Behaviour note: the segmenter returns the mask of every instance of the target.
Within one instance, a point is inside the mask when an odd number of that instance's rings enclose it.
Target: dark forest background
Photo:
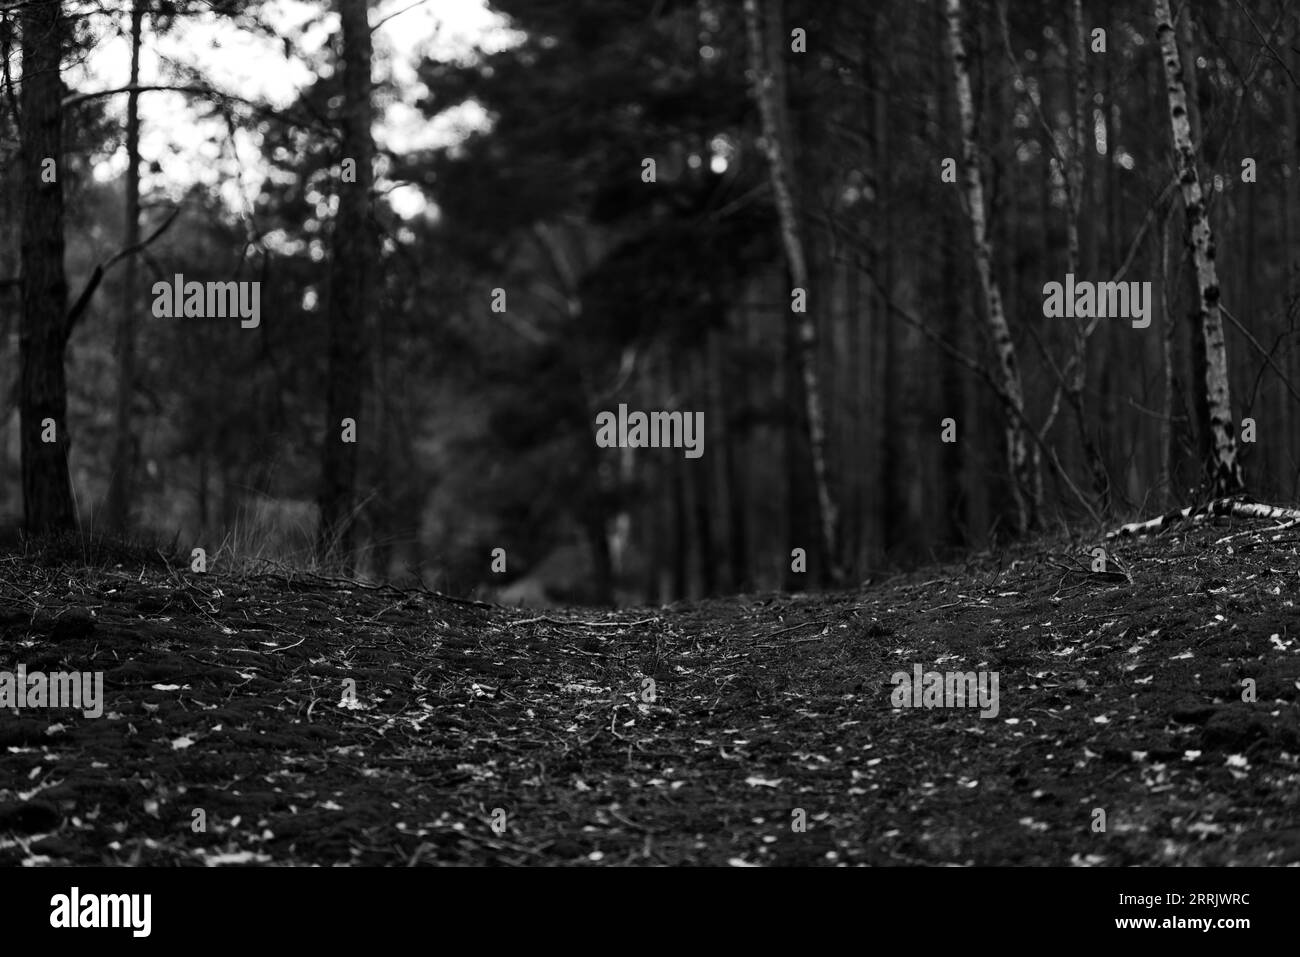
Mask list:
[[[1042,491],[1026,512],[1007,462],[1005,423],[962,183],[943,182],[942,161],[964,155],[946,3],[899,0],[491,0],[520,36],[515,46],[419,67],[429,121],[470,100],[484,108],[491,127],[439,148],[398,153],[374,144],[375,112],[397,92],[366,27],[406,5],[337,0],[318,13],[336,32],[300,102],[276,110],[179,62],[160,84],[184,88],[195,110],[257,134],[265,180],[255,206],[232,209],[213,186],[174,196],[149,177],[133,106],[152,91],[68,86],[66,69],[112,32],[147,46],[186,16],[226,17],[237,30],[269,33],[262,3],[149,0],[112,4],[0,1],[0,514],[6,524],[160,535],[221,561],[343,565],[358,574],[513,601],[658,602],[732,591],[849,582],[1062,522],[1096,521],[1190,504],[1205,491],[1211,447],[1198,293],[1170,132],[1170,107],[1151,0],[960,3],[991,255],[1019,365]],[[1256,422],[1238,448],[1248,488],[1259,499],[1293,503],[1300,494],[1300,118],[1300,13],[1293,2],[1208,0],[1173,7],[1193,137],[1216,247],[1234,423]],[[1156,296],[1150,328],[1103,319],[1081,343],[1073,323],[1042,317],[1042,286],[1070,272],[1085,280],[1152,281]],[[704,411],[705,453],[596,448],[594,415],[618,407]],[[151,285],[179,272],[187,279],[261,281],[261,321],[153,318]],[[34,356],[65,355],[66,395],[54,468],[31,479],[25,506],[22,455],[45,456],[19,406],[41,407],[60,383],[21,383],[20,329]],[[403,220],[387,200],[398,183],[418,186],[437,213]],[[126,175],[99,183],[90,171],[112,153],[128,155]],[[58,155],[58,210],[38,165],[25,155]],[[772,144],[777,142],[795,217],[782,217]],[[338,442],[341,414],[357,419],[356,445]],[[807,287],[807,314],[791,313],[791,286]],[[72,509],[60,509],[58,467],[65,469]],[[793,548],[807,550],[807,572],[792,571]],[[356,183],[339,176],[347,158],[358,161]],[[791,261],[792,228],[806,263]],[[195,136],[179,116],[172,137]]]

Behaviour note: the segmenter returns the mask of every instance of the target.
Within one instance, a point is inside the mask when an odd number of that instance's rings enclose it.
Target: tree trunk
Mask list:
[[[1207,371],[1205,341],[1202,332],[1198,310],[1190,309],[1184,314],[1187,340],[1187,360],[1185,369],[1191,405],[1189,428],[1197,444],[1197,468],[1203,468],[1203,464],[1212,459],[1213,447],[1209,418],[1208,394],[1204,388],[1196,388],[1194,383],[1206,381]],[[1176,27],[1180,35],[1176,41],[1179,45],[1185,92],[1186,109],[1193,143],[1202,143],[1198,70],[1195,58],[1189,55],[1193,45],[1190,18],[1184,17]],[[1195,476],[1188,476],[1186,482],[1195,484]],[[1158,65],[1163,77],[1163,61]]]
[[[1174,425],[1178,411],[1175,405],[1176,386],[1174,341],[1177,327],[1169,297],[1171,289],[1169,281],[1169,223],[1167,215],[1160,223],[1160,245],[1161,331],[1163,376],[1162,383],[1162,414],[1159,431],[1161,507],[1165,510],[1171,509],[1174,498],[1176,449],[1174,443],[1175,430]]]
[[[129,527],[135,453],[131,425],[131,408],[135,384],[135,326],[137,302],[138,259],[134,253],[127,257],[124,267],[121,309],[117,331],[118,372],[112,469],[105,510],[108,526],[120,535]],[[127,151],[125,229],[124,248],[132,249],[140,243],[140,205],[139,198],[140,166],[139,90],[132,90],[127,99],[126,147]],[[131,60],[129,86],[139,86],[139,65],[143,15],[143,0],[134,0],[131,12]]]
[[[786,550],[804,548],[807,559],[807,572],[797,573],[786,564],[784,588],[795,590],[806,588],[810,577],[819,580],[827,561],[821,536],[815,533],[809,539],[809,529],[816,529],[815,506],[809,493],[811,469],[806,413],[805,384],[799,371],[797,331],[793,323],[783,321],[781,329],[783,345],[782,362],[782,426],[785,443],[784,452],[787,531]]]
[[[746,460],[748,423],[740,414],[750,400],[749,385],[745,372],[747,338],[743,334],[749,320],[742,307],[738,337],[739,361],[731,362],[722,336],[715,339],[714,348],[715,374],[723,385],[719,395],[719,408],[725,425],[716,440],[722,451],[727,508],[728,548],[732,590],[742,593],[752,587],[752,574],[750,568],[750,549],[747,525],[749,480],[742,463]]]
[[[357,444],[341,442],[341,422],[345,417],[357,420],[360,433],[366,319],[371,297],[371,264],[374,258],[369,212],[373,177],[372,166],[371,39],[366,0],[337,0],[342,32],[342,159],[355,161],[355,182],[339,182],[339,208],[335,224],[330,279],[329,347],[325,429],[319,498],[320,518],[318,550],[322,557],[333,552],[350,567],[355,540],[354,516],[357,475]]]
[[[373,329],[372,376],[387,386],[376,394],[371,404],[375,418],[372,429],[378,444],[376,454],[366,470],[363,485],[373,493],[365,510],[368,521],[369,538],[364,546],[369,564],[379,579],[390,580],[390,572],[395,552],[397,518],[396,509],[398,487],[409,485],[409,474],[399,462],[397,450],[403,440],[394,425],[397,414],[393,397],[398,373],[390,367],[390,346],[389,325],[391,310],[380,309]]]
[[[905,478],[901,463],[903,453],[901,436],[903,407],[900,384],[901,368],[901,335],[896,321],[886,321],[881,346],[883,361],[880,379],[882,394],[879,422],[880,434],[876,479],[880,498],[880,549],[886,565],[902,544],[905,536]],[[893,256],[887,252],[888,261],[883,272],[891,297],[895,294],[894,283]]]
[[[1300,111],[1297,107],[1297,84],[1285,83],[1283,96],[1285,131],[1282,147],[1286,174],[1284,178],[1283,229],[1283,287],[1289,290],[1297,269],[1300,209]],[[1280,479],[1282,492],[1294,499],[1300,492],[1296,485],[1296,465],[1300,451],[1300,408],[1290,401],[1284,402],[1281,426],[1285,444],[1280,453],[1287,470]],[[1282,45],[1281,55],[1289,60],[1293,74],[1300,70],[1300,20],[1300,12],[1291,16],[1288,41]],[[1288,380],[1293,384],[1300,383],[1300,348],[1293,346],[1289,352],[1290,359]]]
[[[871,315],[862,288],[860,255],[854,254],[849,262],[846,277],[846,305],[848,318],[846,355],[849,368],[859,373],[849,377],[845,402],[847,410],[841,436],[847,491],[843,498],[842,527],[844,531],[841,541],[846,567],[851,576],[858,579],[865,564],[862,557],[866,519],[863,507],[864,478],[867,474],[865,450],[867,446],[861,437],[864,424],[866,404],[863,400],[863,388],[869,367],[866,360]]]
[[[968,542],[969,521],[964,473],[964,448],[974,432],[964,413],[968,406],[962,379],[963,370],[953,358],[945,356],[942,361],[941,395],[943,400],[943,417],[951,416],[958,421],[957,441],[943,444],[940,458],[944,480],[945,523],[943,531],[944,541],[955,546],[965,546]],[[962,303],[957,279],[958,265],[955,238],[957,225],[955,212],[949,207],[943,212],[943,221],[952,227],[945,230],[947,237],[943,244],[943,304],[950,344],[955,348],[962,349]]]
[[[22,249],[22,314],[19,340],[20,366],[19,402],[21,430],[21,464],[25,528],[29,535],[73,529],[76,523],[68,466],[69,445],[64,354],[67,336],[67,285],[64,270],[62,100],[61,63],[65,26],[60,0],[21,6],[23,69],[20,98],[23,190]],[[47,419],[53,425],[55,441],[42,441]],[[46,160],[54,164],[47,174]]]
[[[1005,442],[1018,531],[1024,533],[1037,525],[1041,494],[1038,453],[1031,445],[1024,419],[1024,397],[1015,345],[1004,313],[1001,294],[992,266],[992,246],[988,238],[985,200],[980,168],[980,155],[976,134],[973,99],[962,32],[962,0],[946,0],[949,50],[962,129],[964,187],[972,233],[976,267],[984,302],[987,322],[998,365],[998,385],[1005,407]]]
[[[716,593],[718,584],[716,570],[713,519],[715,509],[712,499],[710,458],[703,457],[688,461],[685,467],[690,470],[693,487],[693,507],[702,594],[707,597]],[[710,378],[706,367],[709,345],[707,333],[700,354],[693,359],[688,367],[690,387],[689,392],[694,394],[694,408],[704,410],[706,423],[714,420],[709,384]],[[691,415],[691,411],[684,411],[683,415]]]
[[[793,179],[793,146],[788,124],[781,42],[781,0],[766,0],[767,42],[764,38],[757,0],[745,0],[744,8],[755,97],[758,104],[771,181],[792,288],[805,289],[809,298],[815,293],[808,288],[808,268],[797,209]],[[824,555],[823,574],[833,581],[840,580],[837,546],[838,511],[830,491],[826,455],[826,428],[817,363],[817,332],[812,312],[792,313],[796,336],[796,357],[801,375],[805,424],[813,474],[821,549]]]
[[[1081,0],[1070,0],[1068,8],[1069,18],[1068,42],[1070,51],[1069,68],[1073,76],[1072,154],[1065,174],[1069,189],[1069,205],[1067,229],[1067,272],[1079,275],[1084,273],[1083,247],[1080,241],[1080,224],[1084,193],[1087,188],[1086,167],[1089,138],[1088,133],[1089,109],[1086,35]],[[1102,457],[1088,430],[1083,395],[1087,374],[1087,320],[1076,317],[1074,321],[1072,351],[1067,368],[1071,369],[1065,388],[1099,507],[1104,510],[1109,506],[1109,477]],[[1086,264],[1095,267],[1095,261]]]
[[[209,451],[206,441],[199,448],[197,458],[197,479],[196,506],[198,514],[199,536],[205,536],[209,530]]]
[[[588,586],[581,591],[585,602],[598,605],[613,605],[614,593],[613,568],[608,529],[603,510],[594,510],[583,517],[583,525],[592,557],[592,580]]]
[[[686,466],[684,457],[673,457],[669,469],[671,474],[672,506],[671,518],[672,524],[672,600],[679,601],[690,598],[690,545]]]
[[[1199,299],[1198,312],[1205,351],[1205,388],[1211,449],[1207,468],[1210,493],[1216,497],[1234,494],[1245,486],[1238,455],[1232,414],[1226,351],[1223,330],[1213,234],[1204,202],[1198,173],[1196,147],[1191,134],[1181,60],[1168,0],[1152,0],[1169,98],[1171,129],[1183,194],[1187,242],[1195,268]]]
[[[895,248],[884,239],[893,235],[893,203],[877,201],[895,182],[891,151],[895,144],[888,118],[888,89],[893,79],[887,58],[878,57],[869,38],[882,35],[887,25],[878,7],[874,12],[862,53],[864,84],[871,101],[866,105],[863,126],[868,132],[867,157],[874,209],[871,227],[863,225],[864,273],[880,280],[867,289],[869,327],[866,347],[862,353],[862,383],[860,412],[865,450],[862,465],[866,488],[864,512],[871,514],[872,532],[862,549],[865,568],[881,566],[897,538],[896,519],[900,506],[895,493],[900,472],[892,467],[890,444],[897,429],[897,390],[890,387],[889,378],[894,368],[893,360],[896,319],[888,313],[887,297],[893,295]]]

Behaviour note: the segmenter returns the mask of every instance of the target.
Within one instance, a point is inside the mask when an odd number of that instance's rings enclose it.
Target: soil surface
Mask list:
[[[1106,568],[1093,571],[1095,541],[1045,540],[837,593],[747,596],[626,612],[509,610],[417,591],[300,575],[236,576],[136,558],[0,554],[0,670],[103,672],[103,715],[91,718],[69,708],[0,708],[0,864],[363,865],[459,864],[958,865],[1294,864],[1300,861],[1300,537],[1223,521],[1147,539],[1108,542]],[[895,674],[921,671],[997,673],[997,715],[973,706],[894,708]]]

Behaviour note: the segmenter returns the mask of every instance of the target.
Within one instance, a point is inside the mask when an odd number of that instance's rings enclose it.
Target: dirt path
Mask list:
[[[685,864],[1280,864],[1300,861],[1300,564],[1294,543],[1249,536],[1215,544],[1239,528],[1209,527],[1161,540],[1117,542],[1106,573],[1092,573],[1086,551],[1045,543],[836,595],[746,597],[624,613],[509,611],[336,581],[43,564],[0,555],[0,671],[103,671],[105,703],[98,719],[67,709],[0,709],[0,864],[81,863],[209,864],[612,863]],[[891,675],[929,670],[998,674],[997,716],[982,717],[979,707],[893,708]],[[1253,679],[1257,701],[1243,701],[1243,679]]]

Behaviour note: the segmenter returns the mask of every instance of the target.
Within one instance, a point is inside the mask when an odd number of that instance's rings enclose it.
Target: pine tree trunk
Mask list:
[[[1290,290],[1298,267],[1300,231],[1300,110],[1297,106],[1297,84],[1287,82],[1284,86],[1283,101],[1285,131],[1282,145],[1283,159],[1287,174],[1283,179],[1284,201],[1281,213],[1283,221],[1283,255],[1282,259],[1284,288]],[[1286,466],[1278,478],[1283,493],[1295,498],[1300,492],[1296,484],[1295,464],[1300,457],[1300,411],[1292,401],[1284,401],[1282,405],[1282,419],[1280,424],[1284,438],[1279,454]],[[1279,52],[1290,63],[1293,74],[1300,70],[1300,13],[1293,13],[1289,20],[1288,41],[1282,44]],[[1293,384],[1300,384],[1300,349],[1293,345],[1289,352],[1288,380]]]
[[[748,379],[745,374],[746,342],[744,331],[749,323],[742,306],[737,334],[739,361],[731,362],[722,336],[715,339],[713,354],[715,380],[722,384],[718,397],[718,404],[724,427],[715,440],[721,449],[727,506],[727,536],[731,588],[738,593],[752,588],[748,526],[748,475],[742,464],[746,461],[748,425],[740,413],[750,400]]]
[[[1171,287],[1168,281],[1169,269],[1169,229],[1168,216],[1160,224],[1161,333],[1163,378],[1162,383],[1162,415],[1159,430],[1161,507],[1168,510],[1174,501],[1176,448],[1174,424],[1180,411],[1176,408],[1175,341],[1177,326],[1169,298]]]
[[[64,354],[67,337],[67,284],[64,270],[62,101],[61,58],[66,29],[60,0],[23,4],[21,11],[23,70],[20,95],[23,193],[21,254],[22,268],[22,312],[19,341],[20,363],[19,401],[21,436],[21,464],[25,528],[29,535],[74,529],[76,523],[68,465],[69,444]],[[55,442],[42,441],[48,419],[55,431]],[[54,162],[53,177],[46,174],[45,161]]]
[[[1071,155],[1065,174],[1070,185],[1067,230],[1067,272],[1079,275],[1084,273],[1083,247],[1080,240],[1080,225],[1083,200],[1088,184],[1085,174],[1088,155],[1088,86],[1086,35],[1081,0],[1069,0],[1069,67],[1073,80],[1073,110]],[[1073,415],[1099,507],[1105,509],[1109,504],[1109,478],[1101,454],[1088,430],[1083,395],[1087,374],[1087,320],[1077,317],[1074,321],[1070,373],[1066,388],[1066,396]]]
[[[807,587],[809,578],[820,580],[827,560],[821,536],[816,533],[815,502],[810,483],[811,470],[805,396],[805,384],[800,374],[798,336],[795,324],[783,321],[781,328],[783,345],[782,364],[782,427],[784,438],[785,487],[787,531],[786,549],[804,548],[807,558],[807,569],[805,573],[794,572],[787,563],[784,587],[793,591]]]
[[[691,474],[693,517],[696,531],[697,551],[699,558],[699,577],[703,595],[707,597],[717,593],[718,582],[716,571],[713,518],[715,511],[711,486],[710,457],[704,456],[685,463]],[[714,420],[706,365],[709,347],[709,337],[706,333],[700,354],[691,360],[688,369],[690,392],[694,394],[693,408],[704,410],[706,423]]]
[[[353,557],[358,453],[356,442],[341,442],[341,422],[345,417],[357,421],[358,441],[364,432],[361,407],[366,320],[371,298],[371,267],[374,257],[370,218],[370,197],[373,179],[372,165],[371,40],[366,0],[338,0],[342,38],[342,159],[355,161],[355,182],[339,182],[339,206],[335,224],[330,278],[329,349],[325,426],[319,499],[320,519],[318,550],[322,556],[332,553],[350,567]]]

